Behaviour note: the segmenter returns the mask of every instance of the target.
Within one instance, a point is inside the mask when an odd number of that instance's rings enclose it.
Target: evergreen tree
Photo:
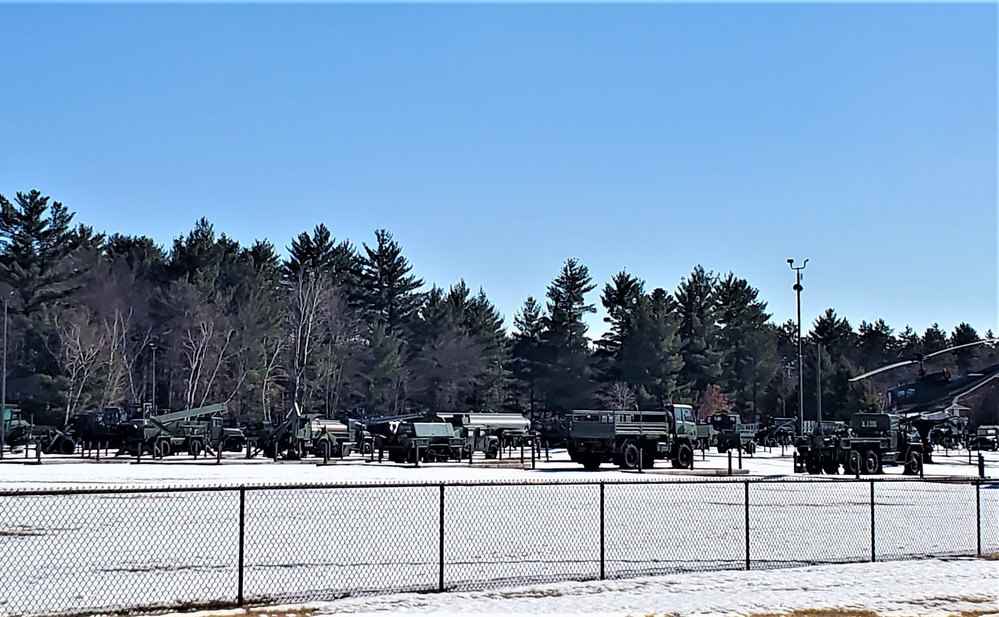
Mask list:
[[[401,247],[387,230],[376,230],[376,247],[363,246],[365,254],[360,259],[360,304],[376,322],[384,324],[390,332],[406,336],[421,302],[421,296],[416,290],[423,286],[423,281],[410,273],[412,267],[402,253]]]
[[[692,401],[698,401],[710,384],[716,383],[721,373],[721,356],[716,347],[717,329],[715,311],[715,286],[718,278],[711,272],[706,272],[702,266],[697,265],[689,277],[684,277],[674,295],[680,320],[679,333],[683,366],[680,371],[679,387],[688,393]]]
[[[717,282],[715,290],[716,308],[716,318],[719,325],[718,344],[721,355],[721,370],[720,381],[737,411],[748,419],[757,420],[759,400],[766,385],[776,370],[775,354],[777,346],[777,334],[768,323],[770,316],[766,311],[766,303],[758,301],[758,291],[746,282],[730,273]]]
[[[621,342],[614,358],[614,374],[634,391],[637,405],[642,409],[662,409],[667,404],[673,401],[676,394],[678,376],[683,366],[683,362],[678,334],[679,324],[672,300],[664,290],[657,288],[651,294],[640,296],[635,310],[627,317],[621,330]]]
[[[539,393],[537,387],[538,381],[544,377],[547,365],[543,344],[544,322],[543,309],[534,297],[528,296],[521,309],[514,315],[513,324],[515,329],[510,347],[510,371],[513,377],[515,392],[519,395],[515,404],[519,411],[529,413],[532,419],[536,413]],[[520,401],[526,398],[526,402]]]
[[[945,332],[941,329],[937,323],[934,323],[927,328],[921,338],[922,353],[927,354],[942,350],[948,348],[948,338]]]
[[[547,288],[547,314],[544,318],[543,343],[549,363],[542,385],[548,410],[561,413],[589,404],[595,389],[591,379],[592,372],[589,345],[586,335],[587,327],[583,319],[586,314],[595,312],[594,305],[586,303],[585,295],[597,287],[592,282],[587,268],[571,257],[564,264],[559,274]]]

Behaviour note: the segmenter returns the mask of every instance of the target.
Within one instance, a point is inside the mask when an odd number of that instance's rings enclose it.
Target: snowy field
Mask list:
[[[666,606],[643,604],[632,596],[713,584],[740,585],[872,568],[874,572],[924,572],[930,577],[957,567],[970,588],[957,595],[950,580],[949,598],[996,599],[995,560],[899,561],[914,558],[972,556],[999,553],[999,482],[987,481],[980,486],[952,479],[978,476],[977,464],[968,465],[967,453],[935,454],[936,463],[925,466],[927,481],[903,480],[899,469],[887,468],[884,482],[823,477],[809,483],[792,474],[790,450],[743,457],[744,472],[727,478],[728,456],[696,456],[694,472],[662,469],[644,473],[618,471],[584,472],[559,450],[535,469],[456,464],[409,467],[352,459],[321,467],[312,461],[278,463],[227,458],[220,464],[180,459],[162,462],[107,459],[99,462],[47,456],[40,465],[7,458],[0,468],[0,616],[233,604],[239,594],[241,558],[243,597],[252,604],[273,605],[343,598],[314,608],[322,612],[444,612],[449,601],[461,612],[510,612],[499,604],[544,597],[561,598],[543,610],[523,612],[696,613],[697,605],[724,614],[732,604],[698,604],[697,593]],[[985,452],[987,478],[999,477],[999,455]],[[764,613],[786,606],[778,596],[763,596]],[[447,594],[383,595],[391,592],[440,590]],[[872,550],[880,564],[811,565],[870,561]],[[240,505],[244,508],[243,554],[240,550]],[[871,540],[871,492],[874,487],[874,544]],[[750,573],[745,570],[748,512]],[[39,495],[38,490],[67,490],[63,495]]]

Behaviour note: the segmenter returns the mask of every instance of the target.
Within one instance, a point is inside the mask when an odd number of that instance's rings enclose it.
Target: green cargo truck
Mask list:
[[[663,410],[574,410],[569,417],[567,446],[571,459],[589,470],[597,470],[602,463],[612,463],[624,469],[652,468],[656,459],[668,459],[674,468],[688,468],[692,466],[693,450],[698,438],[697,427],[691,406],[677,404]]]

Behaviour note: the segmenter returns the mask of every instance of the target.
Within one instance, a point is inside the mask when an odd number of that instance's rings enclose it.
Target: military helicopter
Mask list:
[[[892,387],[884,395],[883,413],[899,414],[915,427],[923,439],[923,444],[929,444],[929,433],[935,427],[953,417],[959,400],[990,382],[999,378],[999,362],[955,378],[946,370],[930,373],[925,371],[924,361],[934,356],[979,345],[995,347],[999,339],[992,338],[955,346],[927,354],[919,354],[913,359],[902,361],[881,367],[849,379],[853,382],[887,371],[919,363],[918,378]]]
[[[958,400],[994,379],[999,378],[999,364],[992,365],[956,378],[947,370],[930,373],[925,371],[924,361],[931,357],[965,348],[981,345],[995,347],[999,339],[985,339],[975,342],[959,345],[927,354],[919,354],[913,359],[897,362],[865,373],[849,379],[851,383],[883,372],[919,363],[918,379],[897,385],[888,390],[885,395],[883,411],[890,413],[924,412],[941,411],[956,404]]]

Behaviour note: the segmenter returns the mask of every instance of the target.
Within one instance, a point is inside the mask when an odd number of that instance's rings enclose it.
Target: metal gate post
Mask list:
[[[977,557],[982,558],[982,535],[981,498],[981,479],[975,481],[976,487],[976,522],[977,550]]]
[[[444,540],[445,528],[444,524],[445,508],[445,485],[442,483],[439,488],[440,492],[439,537],[439,581],[438,590],[444,592],[444,572],[445,548]]]
[[[602,481],[599,485],[600,509],[600,514],[599,518],[600,524],[600,580],[605,580],[605,485]]]
[[[241,607],[244,605],[244,571],[245,539],[245,505],[246,491],[245,486],[241,486],[239,490],[239,528],[238,551],[238,578],[237,605]]]
[[[744,498],[745,509],[744,513],[745,533],[745,569],[750,571],[750,521],[749,498],[749,482],[747,479],[744,484],[745,489]]]
[[[875,494],[874,496],[875,485],[874,480],[870,480],[870,531],[871,562],[876,562],[875,517]]]

